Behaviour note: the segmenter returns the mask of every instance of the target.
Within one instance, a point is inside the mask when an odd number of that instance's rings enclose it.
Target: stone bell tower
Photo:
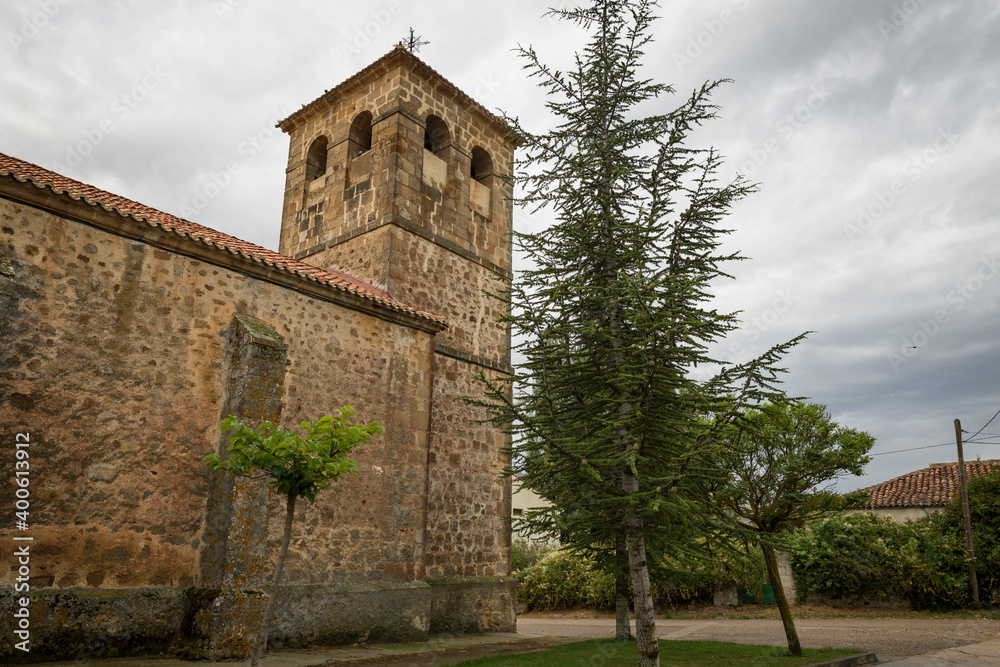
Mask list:
[[[513,581],[510,577],[510,482],[501,476],[509,461],[503,449],[509,443],[502,431],[482,422],[484,412],[463,402],[460,397],[484,395],[477,375],[497,376],[509,372],[510,329],[498,320],[510,306],[485,294],[498,292],[497,276],[511,277],[511,186],[497,175],[510,173],[515,145],[502,122],[410,52],[400,46],[277,124],[291,136],[279,252],[320,268],[343,272],[385,291],[403,303],[445,318],[449,327],[435,336],[432,359],[433,393],[426,412],[410,415],[411,427],[426,429],[426,513],[415,577],[429,584],[432,595],[431,632],[513,629]]]
[[[495,323],[502,305],[484,296],[483,289],[494,291],[493,274],[511,276],[511,189],[497,174],[509,174],[515,145],[502,122],[410,52],[400,46],[278,124],[291,136],[279,252],[321,268],[340,270],[384,290],[402,302],[448,319],[449,328],[438,336],[438,345],[491,364],[506,366],[509,342],[505,329]]]

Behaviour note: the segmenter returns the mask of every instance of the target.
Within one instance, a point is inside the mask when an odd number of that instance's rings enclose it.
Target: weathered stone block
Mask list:
[[[230,587],[222,589],[191,589],[188,593],[191,608],[188,613],[191,623],[186,654],[196,659],[213,660],[244,659],[252,654],[258,637],[269,595],[260,589],[239,589]]]
[[[374,583],[290,585],[281,587],[276,604],[276,613],[269,636],[269,647],[281,647],[316,645],[331,645],[364,642],[406,642],[427,641],[431,615],[431,587],[422,581]]]
[[[514,604],[516,597],[516,581],[511,577],[471,577],[459,578],[426,579],[431,588],[431,605],[430,634],[449,633],[516,632],[516,617],[514,613]]]
[[[19,639],[11,632],[0,633],[0,659],[5,665],[60,660],[85,660],[120,657],[140,653],[153,655],[178,648],[189,609],[189,601],[182,589],[133,588],[128,590],[78,589],[30,593],[30,652],[17,651],[13,645]],[[15,609],[20,608],[17,601],[23,594],[2,590],[0,594],[0,617],[12,620]]]
[[[219,587],[220,593],[208,607],[199,611],[197,626],[205,636],[203,656],[208,659],[245,659],[252,653],[266,603],[259,591],[269,570],[265,547],[268,530],[268,505],[273,496],[266,479],[222,478],[222,471],[213,474],[213,499],[209,503],[205,547],[202,565],[204,587]],[[263,321],[253,317],[237,315],[233,319],[227,334],[226,400],[223,410],[223,416],[232,415],[248,423],[278,422],[280,418],[288,347],[283,337]],[[225,460],[227,440],[223,433],[219,454]]]

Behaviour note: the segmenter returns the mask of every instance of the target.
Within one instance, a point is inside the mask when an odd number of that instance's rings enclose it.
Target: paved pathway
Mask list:
[[[885,663],[900,667],[976,666],[981,667],[1000,665],[1000,639],[995,639],[990,641],[953,648],[933,653],[892,661]]]
[[[948,619],[896,619],[861,618],[857,619],[797,619],[796,626],[802,645],[808,648],[837,647],[856,648],[864,652],[874,652],[882,662],[927,654],[985,641],[1000,637],[1000,620]],[[781,620],[745,619],[657,619],[657,635],[663,639],[698,639],[781,646],[786,642]],[[531,618],[521,616],[518,620],[518,634],[530,636],[545,635],[583,637],[614,637],[614,619]],[[965,664],[959,662],[904,662],[895,664],[910,665]],[[967,663],[1000,665],[1000,653],[992,653],[994,662]],[[950,659],[958,659],[960,652],[949,653]],[[1000,646],[1000,638],[990,643],[990,647]]]
[[[913,619],[799,619],[796,625],[804,647],[852,647],[876,653],[881,662],[901,667],[1000,666],[1000,620]],[[470,658],[531,650],[577,638],[610,637],[614,634],[614,619],[529,618],[518,618],[518,633],[434,637],[427,643],[340,647],[319,649],[274,651],[262,660],[262,667],[306,667],[342,664],[346,667],[357,665],[415,667],[450,665]],[[785,640],[780,620],[740,619],[658,619],[658,635],[665,639],[700,639],[783,646]],[[162,658],[127,658],[92,662],[48,663],[47,667],[65,666],[108,667],[187,667],[202,664]],[[234,667],[242,663],[223,663]]]

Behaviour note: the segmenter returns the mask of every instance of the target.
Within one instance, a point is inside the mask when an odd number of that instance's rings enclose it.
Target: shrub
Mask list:
[[[531,541],[523,539],[518,539],[513,542],[511,549],[512,571],[515,574],[532,566],[543,557],[551,552],[556,548],[544,542]]]
[[[882,597],[903,596],[905,592],[903,571],[906,559],[905,538],[902,527],[887,517],[879,517],[870,513],[858,513],[821,520],[813,523],[808,531],[798,531],[789,538],[788,549],[799,595],[815,594],[848,597],[867,595]]]
[[[1000,606],[1000,472],[995,471],[990,474],[975,477],[968,482],[968,490],[976,569],[981,602],[991,606]],[[945,510],[941,529],[959,540],[964,550],[964,521],[960,498],[956,498]]]
[[[911,547],[913,551],[911,566],[907,573],[906,586],[906,597],[914,609],[952,609],[964,606],[970,601],[969,579],[964,538],[964,524],[961,533],[948,530],[947,517],[943,514],[935,514],[905,525],[912,530]]]
[[[578,607],[609,608],[614,606],[614,576],[597,569],[590,558],[561,549],[553,551],[541,558],[528,568],[516,573],[518,601],[527,605],[529,609],[546,610]]]
[[[762,586],[768,582],[766,569],[760,547],[738,543],[716,544],[710,547],[703,543],[695,551],[651,560],[651,570],[657,582],[663,582],[658,602],[672,605],[694,601],[710,601],[716,589],[731,585],[753,591],[760,591]]]
[[[857,513],[822,520],[811,524],[809,530],[798,531],[788,540],[788,550],[800,597],[812,594],[856,598],[868,596],[905,598],[916,609],[947,609],[963,606],[967,599],[968,578],[964,570],[963,545],[944,529],[945,516],[937,515],[901,525],[889,518],[867,513]]]

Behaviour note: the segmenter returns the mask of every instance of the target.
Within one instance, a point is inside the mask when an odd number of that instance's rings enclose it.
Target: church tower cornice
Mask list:
[[[426,63],[401,45],[397,46],[380,58],[285,118],[276,123],[276,127],[289,134],[336,103],[339,98],[354,91],[365,87],[394,70],[402,67],[414,72],[435,85],[435,90],[447,95],[460,105],[481,115],[484,120],[489,123],[513,146],[520,145],[511,133],[511,129],[505,122]]]

